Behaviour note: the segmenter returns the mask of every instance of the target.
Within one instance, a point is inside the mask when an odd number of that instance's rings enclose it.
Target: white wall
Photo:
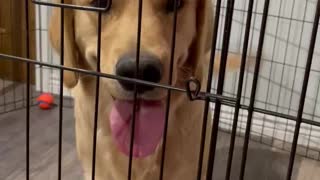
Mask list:
[[[300,94],[304,75],[304,69],[308,53],[311,34],[315,11],[316,0],[311,1],[293,0],[271,0],[263,53],[263,59],[260,72],[256,97],[255,107],[292,115],[296,116],[299,103]],[[274,137],[270,140],[269,138],[262,138],[266,143],[278,146],[283,146],[282,141],[292,142],[295,122],[289,120],[278,118],[257,113],[254,113],[254,117],[252,129],[252,133],[261,137]],[[320,80],[319,76],[320,64],[316,63],[320,55],[319,40],[317,40],[312,67],[305,105],[303,117],[320,122],[319,101],[318,96],[319,92]],[[232,28],[230,47],[230,51],[241,52],[245,30],[246,18],[246,13],[242,12],[247,10],[248,0],[241,0],[236,2]],[[263,10],[264,0],[257,0],[254,6],[254,15],[252,21],[252,30],[250,40],[250,54],[255,56],[256,54]],[[299,139],[299,143],[314,148],[320,148],[320,139],[319,128],[304,124],[303,123]],[[246,72],[242,102],[247,105],[249,104],[253,75],[253,67]],[[227,80],[224,90],[226,95],[231,94],[236,94],[238,74],[229,74]],[[227,113],[223,117],[221,127],[227,130],[231,130],[233,116]],[[240,118],[241,132],[244,132],[246,121],[246,112],[244,112],[244,118]],[[221,48],[222,40],[222,25],[220,28],[220,35],[219,48]],[[232,112],[233,108],[224,108],[225,111]],[[225,9],[220,13],[225,15]]]
[[[60,58],[51,47],[49,43],[48,34],[48,25],[49,19],[51,12],[51,8],[46,6],[36,6],[36,25],[37,31],[36,35],[37,47],[37,60],[42,62],[54,64],[59,65],[60,63]],[[60,70],[46,67],[39,68],[39,66],[36,70],[36,87],[38,91],[49,92],[56,94],[59,94],[60,78]],[[70,94],[66,88],[64,88],[64,95],[70,96]]]

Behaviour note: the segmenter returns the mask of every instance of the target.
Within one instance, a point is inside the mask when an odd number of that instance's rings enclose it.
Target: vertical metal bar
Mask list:
[[[212,84],[213,73],[214,67],[214,63],[216,48],[218,32],[220,18],[221,4],[221,0],[217,0],[216,10],[213,28],[213,33],[211,45],[211,52],[209,66],[207,81],[207,86],[206,91],[207,93],[211,92]],[[210,102],[209,99],[206,99],[205,104],[203,115],[202,129],[201,134],[200,150],[199,154],[198,165],[197,180],[201,180],[202,174],[203,159],[204,153],[205,141],[206,137],[207,125],[209,109]]]
[[[227,8],[227,12],[225,20],[225,24],[223,41],[222,48],[221,59],[221,63],[219,69],[219,76],[218,81],[217,92],[218,96],[223,94],[223,90],[225,74],[227,60],[229,45],[230,37],[232,26],[233,11],[234,5],[234,0],[228,0]],[[218,130],[220,117],[221,105],[221,101],[217,100],[215,107],[213,122],[212,129],[210,145],[209,156],[207,173],[206,178],[207,180],[211,180],[213,175],[213,171],[214,165],[215,155],[217,140]]]
[[[137,105],[137,100],[138,92],[137,85],[135,82],[134,87],[134,101],[133,110],[132,108],[133,113],[131,125],[130,147],[130,148],[128,172],[128,180],[131,180],[132,176],[132,167],[133,153],[134,137],[136,113]],[[138,18],[137,37],[137,41],[136,60],[136,65],[135,78],[137,78],[139,73],[139,69],[140,53],[141,35],[142,14],[143,1],[141,0],[139,0],[138,11]]]
[[[43,58],[42,47],[41,49],[42,45],[42,30],[43,32],[42,23],[42,12],[41,8],[43,8],[39,5],[38,4],[37,8],[39,16],[39,50],[40,62],[43,62]],[[41,65],[39,65],[40,77],[40,92],[43,92],[43,66]]]
[[[244,9],[243,10],[239,10],[238,13],[240,13],[241,11],[242,17],[241,15],[241,20],[237,21],[241,26],[241,28],[239,34],[240,38],[239,39],[238,50],[239,48],[239,54],[241,51],[241,43],[244,39],[244,36],[242,36],[243,32],[243,26],[245,25],[246,21],[245,17],[249,10],[250,9],[246,10],[243,8],[247,7],[247,1],[249,4],[248,0],[244,0],[244,2],[240,4],[243,4],[243,7],[240,7]],[[235,79],[234,84],[233,90],[235,91],[231,92],[234,94],[235,98],[236,96],[237,91],[236,86],[236,82],[237,82]]]
[[[272,78],[271,78],[274,67],[274,59],[276,48],[277,38],[279,31],[280,20],[281,16],[280,16],[283,3],[283,2],[284,1],[280,0],[280,4],[278,13],[277,20],[276,31],[274,37],[274,41],[272,51],[271,62],[270,60],[271,66],[269,71],[269,75],[267,88],[266,95],[267,93],[265,100],[265,109],[268,109],[268,105],[273,104],[271,103],[269,104],[269,95],[272,94],[273,90],[272,88],[270,91],[270,86],[272,82]],[[265,128],[265,122],[266,124],[265,117],[266,119],[266,114],[264,114],[262,119],[263,121],[262,128],[260,136],[260,142],[263,143],[263,136]],[[273,132],[274,133],[276,128],[274,125]],[[272,143],[274,139],[274,136],[272,136]],[[281,90],[281,82],[279,85]],[[288,46],[287,44],[286,48]],[[289,37],[289,32],[288,35]],[[279,94],[280,96],[280,93]]]
[[[317,102],[319,98],[320,90],[320,78],[318,81],[317,91],[316,89],[315,93],[316,91],[315,103],[313,109],[312,117],[312,121],[316,121],[315,119],[317,106]],[[311,136],[313,129],[313,125],[310,125],[310,130],[308,136],[308,142],[306,148],[306,155],[308,158],[308,154],[310,150],[310,146]]]
[[[244,87],[243,94],[243,104],[246,104],[246,100],[248,99],[246,96],[247,92],[249,88],[248,84],[249,74],[253,74],[251,72],[247,71],[245,73],[244,85],[242,86]],[[252,22],[252,26],[255,27],[256,22],[257,24],[258,4],[260,3],[256,3],[254,4],[253,13]],[[253,47],[254,43],[253,44],[254,38],[254,33],[255,35],[254,27],[251,35],[250,41],[249,43],[250,45],[248,54],[251,55],[253,51]],[[241,133],[242,129],[243,131],[245,130],[243,126],[244,122],[243,120],[240,120],[240,127],[239,125],[240,134],[239,134],[241,137]],[[240,117],[244,118],[247,115],[243,112],[245,111],[241,111],[240,113]]]
[[[235,106],[234,119],[231,136],[229,152],[225,179],[228,180],[230,179],[232,164],[234,147],[235,143],[236,134],[238,122],[239,114],[241,99],[243,84],[245,69],[246,60],[250,35],[251,22],[253,11],[254,0],[250,0],[248,6],[247,18],[246,27],[245,33],[243,50],[241,60],[240,72],[238,85],[237,96],[237,100]]]
[[[0,107],[3,107],[3,110],[0,111],[0,113],[5,112],[6,112],[6,107],[5,102],[6,102],[5,98],[6,94],[5,93],[1,93],[1,96],[0,96],[2,100],[1,104],[0,102]],[[0,45],[2,48],[3,44],[3,39],[2,41],[3,37],[3,34],[7,32],[4,31],[4,33],[0,32]],[[2,87],[5,87],[5,77],[2,79],[0,79],[1,81]],[[1,32],[1,28],[0,30]]]
[[[296,151],[298,140],[300,130],[300,126],[301,126],[304,107],[306,94],[308,86],[308,84],[311,68],[313,57],[314,50],[316,41],[319,23],[320,11],[320,0],[318,0],[315,16],[314,20],[312,33],[311,38],[308,55],[307,60],[306,68],[305,71],[303,84],[300,98],[299,107],[297,116],[295,129],[294,134],[293,142],[291,150],[288,169],[287,174],[287,180],[291,180],[293,169]]]
[[[27,97],[26,102],[27,106],[26,104],[26,179],[29,180],[30,178],[30,135],[30,63],[27,63],[27,78],[26,97]],[[29,27],[29,5],[28,0],[25,0],[25,6],[26,33],[26,58],[30,59],[30,46]]]
[[[238,11],[234,10],[237,12],[241,12],[242,16],[241,15],[241,20],[236,20],[241,26],[240,30],[238,34],[240,36],[239,39],[238,50],[239,48],[239,54],[241,51],[241,43],[243,40],[244,36],[242,36],[243,32],[243,26],[245,25],[246,21],[245,16],[248,12],[248,9],[247,12],[244,8],[247,7],[247,1],[249,0],[244,0],[244,2],[241,2],[243,10],[238,9]],[[238,91],[236,87],[237,85],[237,77],[239,73],[236,73],[235,77],[234,75],[233,77],[232,88],[232,92],[228,93],[232,96],[235,97],[237,97],[237,91]],[[234,113],[235,113],[235,109],[232,108],[229,113],[230,114],[230,118],[229,116],[228,121],[230,121],[230,124],[227,124],[229,129],[227,130],[231,130],[232,133],[232,131],[233,123],[231,123],[235,121],[232,121]],[[240,72],[241,70],[241,64],[240,66]],[[240,94],[240,99],[241,97],[241,92]],[[240,15],[239,16],[240,18]]]
[[[92,171],[92,180],[95,180],[96,159],[96,151],[97,139],[97,135],[99,111],[99,104],[100,86],[100,76],[97,76],[96,79],[96,85],[95,106],[94,121],[93,140],[93,144]],[[97,35],[98,33],[97,40],[97,72],[100,72],[101,70],[100,66],[101,58],[101,37],[102,19],[102,14],[99,10],[98,15],[98,24]],[[100,5],[101,1],[101,0],[99,0],[98,2]]]
[[[6,97],[5,99],[6,95],[5,93],[3,94],[1,94],[3,100],[1,104],[2,107],[3,105],[3,112],[7,111],[6,110]],[[5,80],[4,79],[0,80],[2,81],[2,87],[5,87]],[[1,40],[1,36],[0,39]],[[1,41],[0,42],[1,44]]]
[[[27,105],[26,106],[26,109],[28,105],[29,107],[29,104],[27,104],[28,100],[26,96],[25,98],[25,94],[24,91],[26,91],[30,93],[30,87],[29,87],[28,86],[29,82],[28,84],[28,78],[29,80],[28,75],[29,63],[26,63],[27,69],[27,81],[26,90],[23,85],[22,92],[22,98],[23,106]],[[26,30],[28,33],[27,28],[29,31],[29,21],[28,16],[25,17],[26,23]],[[26,10],[25,15],[29,14],[29,7],[27,6],[28,2],[26,0],[25,3],[26,6],[25,9]],[[28,43],[28,44],[26,44],[27,48],[26,53],[26,57],[29,58],[29,53],[30,53],[28,49],[29,48],[29,43],[27,41],[26,43]],[[27,35],[26,40],[29,41],[28,40],[29,33],[25,34]],[[14,31],[10,32],[8,33],[14,33],[12,32]],[[26,95],[29,96],[29,95],[30,94]],[[29,89],[28,91],[28,87]],[[13,7],[12,8],[13,10]]]
[[[18,99],[16,97],[16,84],[17,83],[13,82],[13,97],[14,109],[17,109],[16,103],[17,105]],[[9,6],[10,10],[10,17],[13,17],[13,1],[10,2],[10,8]],[[11,44],[11,48],[13,49],[13,44]],[[3,87],[5,87],[4,85]]]
[[[50,74],[49,77],[49,82],[48,91],[52,92],[54,91],[53,87],[52,78],[53,80],[52,76],[54,72],[53,68],[50,68],[50,73],[48,72]],[[53,60],[54,58],[53,54],[53,50],[48,46],[47,45],[47,50],[50,54],[49,63],[53,64]],[[47,13],[46,18],[47,16],[46,21],[48,22],[50,21],[49,16],[50,18],[50,13],[52,12],[48,11],[51,9],[47,7]],[[48,33],[48,30],[47,31]],[[49,72],[49,69],[48,70]]]
[[[1,93],[2,104],[1,102],[0,106],[3,106],[3,112],[7,111],[6,110],[6,95],[4,92],[2,95]],[[3,44],[4,41],[2,40],[4,37],[3,33],[0,33],[0,45],[2,48]],[[5,87],[5,76],[2,80],[1,78],[2,86],[3,87]],[[5,31],[4,33],[6,33]],[[23,92],[22,94],[24,94]]]
[[[164,132],[162,148],[161,160],[160,169],[160,173],[159,180],[163,180],[164,165],[166,149],[167,131],[168,127],[168,123],[170,111],[171,94],[171,90],[169,89],[167,93],[166,106],[165,123],[164,128]],[[177,11],[178,0],[174,0],[174,9],[173,24],[171,48],[170,66],[169,69],[169,80],[168,84],[171,85],[172,85],[173,68],[174,64],[175,51],[176,41],[176,35],[177,23],[177,19],[178,9]]]
[[[62,136],[63,130],[62,126],[63,120],[63,82],[64,70],[62,69],[60,69],[60,77],[59,94],[60,92],[59,99],[59,136],[58,155],[58,180],[61,180],[61,174],[62,156]],[[63,67],[64,63],[64,12],[64,8],[61,8],[60,21],[61,25],[60,26],[60,46],[61,50],[60,51],[60,63]],[[61,0],[61,3],[64,3],[64,0]]]
[[[257,53],[257,58],[255,66],[253,81],[252,89],[251,93],[250,102],[248,110],[248,117],[246,127],[245,137],[243,151],[241,163],[240,178],[240,180],[244,179],[245,170],[247,157],[247,153],[249,144],[250,135],[252,120],[256,92],[258,81],[258,77],[260,69],[260,64],[262,55],[264,40],[266,27],[268,15],[270,0],[265,0],[263,15],[261,24],[261,28]]]

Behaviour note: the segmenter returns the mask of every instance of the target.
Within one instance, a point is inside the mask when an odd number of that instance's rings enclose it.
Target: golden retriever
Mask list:
[[[130,135],[130,126],[133,109],[134,86],[127,82],[104,78],[100,78],[99,110],[98,121],[95,180],[119,180],[127,178]],[[187,80],[192,76],[205,83],[210,53],[212,23],[213,17],[211,0],[178,0],[178,15],[172,81],[172,86],[184,88]],[[164,179],[171,180],[192,180],[196,178],[204,103],[200,101],[191,102],[185,93],[176,92],[172,91],[168,125],[167,140],[164,167]],[[132,180],[154,180],[159,178],[165,110],[165,105],[167,90],[145,86],[137,86],[138,94],[138,106],[136,110],[136,122],[133,149]],[[137,46],[138,0],[113,0],[110,9],[102,14],[101,51],[101,72],[109,74],[134,78]],[[168,84],[169,80],[171,45],[173,26],[173,0],[143,0],[142,12],[140,60],[138,78],[144,80],[162,84]],[[76,140],[78,155],[84,171],[85,180],[91,179],[93,135],[96,88],[96,77],[65,71],[64,76],[64,83],[66,87],[70,88],[75,101],[74,111],[76,122]],[[96,70],[97,62],[97,40],[98,18],[97,13],[79,10],[65,9],[64,16],[64,52],[65,66],[69,67]],[[60,8],[54,8],[50,24],[50,34],[51,44],[60,53]],[[97,6],[97,0],[65,0],[65,3],[86,6]],[[230,54],[227,66],[227,71],[239,68],[239,56]],[[219,62],[219,53],[215,62],[214,72],[218,72]],[[101,6],[108,4],[110,0],[101,0]],[[204,170],[207,162],[204,160]]]

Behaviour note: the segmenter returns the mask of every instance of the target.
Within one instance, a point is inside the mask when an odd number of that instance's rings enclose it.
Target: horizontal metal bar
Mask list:
[[[199,95],[198,95],[201,100],[210,99],[208,100],[212,102],[215,101],[217,99],[221,101],[226,101],[234,103],[236,102],[237,98],[229,97],[217,94],[215,94],[204,92],[200,92]]]
[[[22,103],[26,100],[24,99],[18,99],[18,100],[6,102],[0,104],[0,108],[2,108],[10,106],[14,106],[16,104]],[[34,100],[37,98],[35,97],[30,97]],[[25,107],[24,104],[23,106]]]
[[[26,107],[24,104],[22,107],[18,107],[13,109],[2,111],[0,111],[0,115],[9,114],[7,113],[15,112],[19,110],[23,110],[27,108]],[[34,107],[39,105],[36,103],[32,103],[31,102],[30,107]],[[63,108],[73,108],[73,107],[68,105],[64,105]],[[65,98],[69,99],[67,97],[63,97]]]
[[[76,72],[89,75],[102,77],[116,80],[120,80],[122,81],[136,83],[142,85],[152,86],[157,88],[168,89],[175,91],[182,92],[186,92],[186,90],[181,88],[165,85],[157,83],[153,83],[148,81],[141,80],[133,78],[128,78],[120,76],[113,75],[104,73],[100,73],[95,71],[89,70],[80,69],[76,68],[72,68],[59,65],[56,65],[48,63],[40,62],[25,58],[21,57],[14,56],[0,53],[0,60],[2,59],[6,60],[6,58],[12,60],[22,62],[49,67],[57,69],[62,69],[68,71]]]
[[[117,80],[121,80],[135,83],[139,84],[152,86],[165,89],[168,89],[179,92],[185,93],[188,91],[185,89],[179,88],[171,86],[154,83],[132,78],[128,78],[102,73],[100,73],[93,71],[81,69],[65,67],[65,66],[49,64],[49,63],[40,62],[25,58],[14,56],[3,54],[0,53],[0,62],[2,58],[3,59],[10,59],[16,61],[22,62],[39,65],[52,68],[59,69],[81,73],[94,76],[98,76]],[[259,108],[254,107],[254,111],[260,113],[265,113],[265,114],[287,119],[295,121],[296,117],[294,116],[276,112]],[[222,103],[222,104],[230,107],[234,107],[234,103],[231,101],[223,101],[224,97],[226,96],[220,96],[212,94],[211,95],[212,97],[216,97],[211,99],[212,102],[215,103],[217,99],[222,100]],[[303,118],[302,121],[303,123],[320,127],[320,122],[318,122]],[[243,104],[239,106],[243,110],[248,110],[248,106]],[[227,99],[229,98],[231,97],[227,97]]]
[[[299,22],[312,24],[314,23],[313,21],[300,19],[289,17],[282,16],[280,15],[268,14],[269,17],[283,19],[283,20],[287,20]],[[234,11],[243,13],[247,13],[248,11],[243,9],[235,8],[234,7]],[[254,11],[253,10],[253,14],[262,16],[263,14],[262,12]],[[222,9],[226,9],[228,8],[224,6],[222,7],[220,8]],[[221,15],[225,16],[224,14]]]
[[[2,111],[0,111],[0,115],[9,114],[7,113],[16,112],[17,111],[26,109],[26,106],[22,106],[24,107],[19,107],[8,110]],[[30,104],[30,107],[32,107],[36,106],[36,104]]]
[[[208,92],[200,92],[201,88],[201,84],[200,81],[194,78],[190,78],[186,83],[186,88],[187,94],[190,100],[204,100],[208,101],[213,102],[217,99],[223,101],[231,101],[229,102],[236,104],[234,103],[238,100],[236,98],[224,96],[224,95],[210,93]],[[194,87],[192,89],[194,89],[195,90],[190,90],[192,85],[196,87]]]
[[[260,108],[254,107],[253,110],[254,112],[261,113],[268,115],[269,115],[286,119],[294,121],[296,121],[297,118],[294,116],[285,114],[272,111]],[[320,122],[315,121],[303,118],[301,122],[306,124],[320,127]],[[234,107],[234,105],[232,103],[228,102],[223,102],[222,104],[227,106],[230,107]],[[249,108],[249,106],[247,105],[243,105],[243,104],[239,107],[243,110],[248,110]]]
[[[32,0],[32,3],[40,5],[43,5],[52,7],[56,7],[69,9],[82,10],[91,11],[100,12],[104,12],[108,10],[110,8],[108,7],[104,8],[100,8],[87,6],[82,6],[70,4],[58,3],[45,2],[40,0]]]
[[[135,83],[141,85],[153,86],[153,87],[165,89],[169,89],[174,91],[186,93],[188,91],[185,89],[176,87],[157,83],[153,83],[148,81],[141,80],[133,78],[130,78],[114,75],[103,73],[98,72],[90,70],[87,70],[75,68],[66,67],[61,65],[56,65],[48,63],[40,62],[25,58],[0,53],[0,62],[2,58],[3,59],[6,60],[6,58],[11,60],[23,62],[32,64],[39,65],[46,67],[49,67],[57,69],[61,69],[69,71],[76,72],[89,75],[102,77],[111,79],[118,80]],[[210,98],[211,102],[215,102],[216,98],[222,101],[235,102],[236,100],[235,98],[219,95],[214,94],[210,94]],[[197,92],[201,95],[206,94],[208,97],[208,93],[202,92]]]

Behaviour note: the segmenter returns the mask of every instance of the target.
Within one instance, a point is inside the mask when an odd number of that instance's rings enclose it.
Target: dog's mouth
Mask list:
[[[133,111],[134,105],[134,100],[123,100],[115,99],[112,108],[110,115],[110,121],[111,133],[114,141],[118,149],[123,153],[128,156],[130,155],[130,146],[132,131],[131,132],[132,127],[133,119],[135,120],[135,126],[134,130],[132,156],[136,158],[142,158],[150,155],[154,153],[161,141],[163,133],[165,121],[165,114],[164,105],[161,100],[147,100],[137,99],[135,111]],[[132,117],[135,113],[135,118]]]

